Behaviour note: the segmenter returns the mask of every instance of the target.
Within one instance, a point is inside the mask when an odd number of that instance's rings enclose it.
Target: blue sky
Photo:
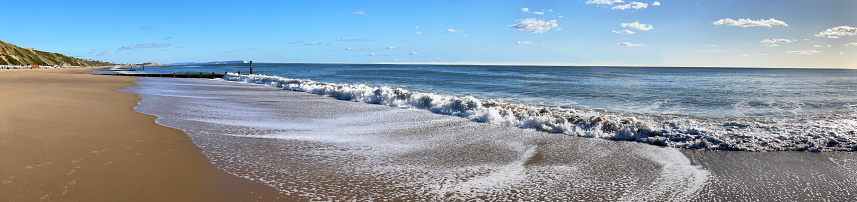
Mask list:
[[[424,1],[156,1],[6,1],[0,17],[0,40],[21,46],[78,57],[125,63],[158,62],[162,63],[249,60],[260,62],[361,63],[489,63],[592,65],[801,67],[857,68],[857,11],[857,0],[826,0],[746,1],[742,0],[622,1],[616,0]]]

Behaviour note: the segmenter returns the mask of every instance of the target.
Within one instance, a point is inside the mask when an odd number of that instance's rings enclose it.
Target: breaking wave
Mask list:
[[[459,116],[478,122],[506,125],[527,129],[585,137],[639,142],[670,147],[693,149],[759,151],[857,151],[857,113],[815,116],[766,117],[760,118],[706,118],[682,115],[655,115],[614,113],[596,110],[584,110],[561,107],[552,107],[532,105],[495,100],[479,99],[469,96],[462,97],[424,93],[389,87],[373,87],[362,85],[330,83],[262,75],[242,75],[229,73],[221,80],[271,86],[288,90],[299,91],[328,96],[338,99],[397,107],[426,110],[439,114]]]

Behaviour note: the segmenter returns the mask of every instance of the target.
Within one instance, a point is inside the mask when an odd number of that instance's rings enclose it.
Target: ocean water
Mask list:
[[[315,94],[250,83],[207,79],[142,78],[134,86],[122,90],[140,96],[136,111],[157,116],[158,124],[183,130],[215,165],[228,173],[274,187],[291,199],[326,201],[591,201],[789,201],[849,201],[857,197],[857,157],[850,152],[755,152],[682,149],[644,144],[628,141],[618,141],[542,132],[519,126],[476,121],[463,116],[417,107],[416,103],[399,102],[400,107],[385,106],[383,99],[367,102],[343,101],[345,95],[362,95],[363,90],[350,90],[341,84],[321,85],[329,91],[309,90]],[[261,77],[271,85],[285,83],[309,85],[305,81],[285,82],[281,78]],[[472,110],[459,101],[456,108]],[[452,107],[440,105],[435,110],[443,110]],[[408,94],[392,94],[406,98]],[[245,78],[234,74],[232,79]]]
[[[707,68],[673,67],[585,67],[442,65],[327,64],[298,64],[256,63],[252,75],[231,74],[221,80],[258,84],[330,96],[334,98],[404,108],[424,109],[439,114],[461,116],[475,121],[578,136],[631,141],[681,148],[717,150],[774,151],[788,150],[809,151],[853,151],[857,149],[857,70],[839,69]],[[220,64],[147,67],[144,72],[155,73],[234,72],[249,73],[249,64]]]

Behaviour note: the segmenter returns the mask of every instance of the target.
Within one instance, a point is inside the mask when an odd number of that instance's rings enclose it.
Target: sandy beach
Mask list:
[[[250,182],[217,169],[200,151],[182,131],[155,124],[155,117],[135,112],[134,107],[139,98],[133,94],[115,91],[132,85],[136,78],[82,74],[96,69],[40,69],[36,70],[0,70],[0,163],[0,201],[238,201],[251,200],[268,201],[277,200],[278,192],[271,187]]]

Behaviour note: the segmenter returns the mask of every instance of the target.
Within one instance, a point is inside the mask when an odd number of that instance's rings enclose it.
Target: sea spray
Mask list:
[[[528,105],[497,100],[481,100],[468,95],[463,97],[414,92],[398,88],[380,87],[372,87],[360,84],[350,84],[330,83],[262,75],[242,75],[231,73],[221,79],[228,81],[265,85],[284,89],[328,96],[338,99],[397,107],[426,110],[439,114],[459,116],[478,122],[506,125],[527,129],[587,137],[641,142],[656,145],[693,149],[760,151],[857,151],[857,113],[834,115],[754,118],[704,118],[681,115],[659,115],[625,114],[567,108]]]

